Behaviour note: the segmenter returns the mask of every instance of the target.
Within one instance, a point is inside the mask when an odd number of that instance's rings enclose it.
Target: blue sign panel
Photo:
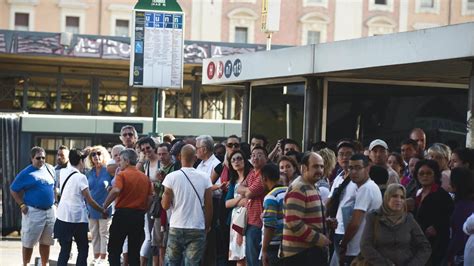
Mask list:
[[[173,15],[171,14],[164,14],[164,28],[172,29],[173,27]]]
[[[155,28],[164,28],[164,14],[162,13],[155,13],[155,21],[154,19],[155,23]]]
[[[227,78],[231,77],[233,69],[232,62],[229,60],[227,60],[225,64],[224,70],[224,74],[226,78]]]
[[[241,74],[242,68],[242,64],[240,59],[236,59],[234,62],[233,67],[233,72],[235,77],[237,77]]]
[[[145,13],[145,22],[146,20],[145,25],[147,27],[154,27],[154,13],[147,13],[149,12]]]

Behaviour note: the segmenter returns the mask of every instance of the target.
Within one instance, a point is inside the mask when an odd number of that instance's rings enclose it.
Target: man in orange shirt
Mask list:
[[[115,211],[110,228],[110,232],[108,248],[109,256],[109,262],[111,266],[120,266],[120,256],[125,238],[128,236],[128,260],[130,265],[140,265],[140,260],[139,251],[144,238],[144,215],[150,204],[152,197],[152,188],[148,177],[136,168],[138,154],[132,149],[126,149],[120,152],[120,167],[121,171],[115,176],[115,183],[108,195],[104,203],[104,207],[108,207],[116,199]]]

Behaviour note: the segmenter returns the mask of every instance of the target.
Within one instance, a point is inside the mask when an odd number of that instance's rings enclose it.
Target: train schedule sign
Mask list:
[[[130,86],[146,88],[164,88],[181,89],[183,86],[183,64],[184,60],[183,56],[184,40],[184,13],[176,0],[140,0],[136,5],[133,11],[133,23],[134,29],[131,40],[130,73]]]

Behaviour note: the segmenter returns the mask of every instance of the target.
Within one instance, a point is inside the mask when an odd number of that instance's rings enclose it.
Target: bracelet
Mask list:
[[[23,203],[22,202],[19,206],[20,210],[21,209],[25,206],[27,206]]]

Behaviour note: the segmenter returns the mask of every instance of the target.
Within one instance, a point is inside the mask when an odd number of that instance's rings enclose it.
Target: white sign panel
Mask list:
[[[170,12],[147,10],[134,10],[134,35],[132,38],[132,44],[131,63],[134,66],[130,68],[130,85],[136,87],[165,88],[173,88],[178,89],[182,88],[183,78],[184,22],[184,13],[180,12]]]

